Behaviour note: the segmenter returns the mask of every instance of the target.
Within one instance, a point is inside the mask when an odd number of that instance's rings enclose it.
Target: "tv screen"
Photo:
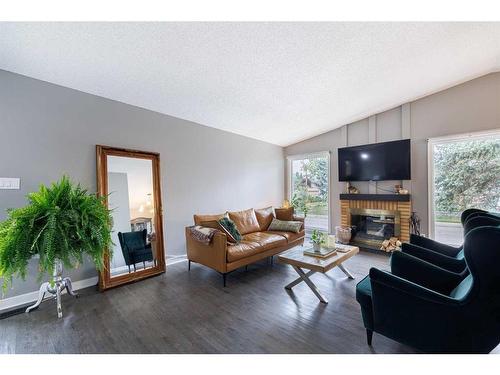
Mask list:
[[[339,181],[371,181],[394,180],[411,180],[411,166],[410,143],[409,139],[403,140],[341,148],[338,151],[339,175]]]

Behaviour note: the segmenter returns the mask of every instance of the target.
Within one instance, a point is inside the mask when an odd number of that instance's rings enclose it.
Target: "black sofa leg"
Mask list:
[[[223,287],[226,287],[226,280],[227,274],[225,273],[222,274],[223,278]]]
[[[190,271],[191,267],[191,260],[188,260],[188,271]]]
[[[367,339],[367,343],[370,347],[372,344],[373,331],[372,330],[366,329]]]

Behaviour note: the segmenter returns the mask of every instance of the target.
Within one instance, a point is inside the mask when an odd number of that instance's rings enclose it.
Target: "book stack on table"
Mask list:
[[[337,251],[336,247],[321,247],[321,249],[317,251],[315,251],[312,247],[304,250],[304,255],[306,255],[321,258],[326,258],[335,255]]]

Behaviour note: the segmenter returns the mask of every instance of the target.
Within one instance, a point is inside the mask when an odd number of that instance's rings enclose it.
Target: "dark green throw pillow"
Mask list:
[[[231,234],[234,239],[238,242],[240,241],[242,237],[236,226],[236,225],[230,218],[226,217],[222,218],[223,219],[218,220],[218,223]]]

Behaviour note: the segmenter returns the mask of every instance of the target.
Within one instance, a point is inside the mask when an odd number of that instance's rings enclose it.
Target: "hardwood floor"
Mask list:
[[[415,353],[412,349],[375,333],[372,347],[367,346],[359,306],[355,299],[355,284],[368,273],[369,267],[388,268],[388,256],[362,252],[344,263],[357,279],[350,280],[336,267],[326,275],[318,274],[311,277],[331,303],[323,305],[305,285],[296,286],[293,292],[285,292],[284,285],[297,277],[291,267],[276,263],[272,266],[264,261],[228,275],[228,286],[223,289],[220,275],[200,265],[192,264],[191,271],[187,271],[187,261],[167,266],[167,274],[100,293],[91,287],[82,291],[79,299],[63,296],[63,319],[57,319],[54,301],[46,302],[37,310],[29,314],[20,314],[0,320],[0,353]]]

